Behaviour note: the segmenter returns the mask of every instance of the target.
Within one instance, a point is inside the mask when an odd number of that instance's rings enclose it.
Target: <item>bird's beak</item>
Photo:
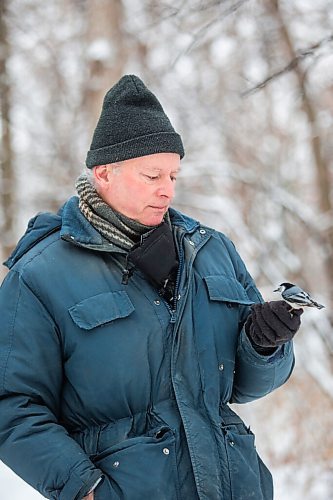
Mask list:
[[[273,292],[279,292],[280,290],[280,288],[276,288],[278,289],[273,290]]]

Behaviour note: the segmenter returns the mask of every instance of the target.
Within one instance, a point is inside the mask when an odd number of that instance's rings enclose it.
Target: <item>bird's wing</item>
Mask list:
[[[285,292],[284,295],[286,299],[290,302],[294,302],[300,304],[308,305],[312,303],[312,301],[309,295],[309,294],[298,288],[294,287]]]

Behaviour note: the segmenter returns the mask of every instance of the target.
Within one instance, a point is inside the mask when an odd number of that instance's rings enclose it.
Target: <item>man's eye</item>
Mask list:
[[[158,179],[158,176],[152,176],[146,175],[144,176],[150,180],[154,180]]]

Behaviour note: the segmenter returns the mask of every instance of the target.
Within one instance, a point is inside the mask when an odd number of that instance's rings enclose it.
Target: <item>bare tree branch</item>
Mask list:
[[[192,40],[184,50],[179,53],[171,65],[172,68],[174,68],[178,61],[185,55],[190,52],[193,47],[208,30],[215,24],[226,18],[228,16],[236,12],[242,6],[250,0],[239,0],[233,4],[224,11],[222,12],[221,16],[217,16],[212,19],[198,30],[197,32],[192,35]]]
[[[247,97],[255,93],[259,90],[263,88],[272,81],[289,72],[299,65],[299,63],[308,57],[315,55],[316,52],[325,45],[331,43],[333,40],[333,34],[327,37],[326,37],[315,44],[303,50],[299,51],[295,58],[290,61],[288,65],[277,71],[271,75],[261,82],[257,84],[253,87],[241,93],[241,97]]]

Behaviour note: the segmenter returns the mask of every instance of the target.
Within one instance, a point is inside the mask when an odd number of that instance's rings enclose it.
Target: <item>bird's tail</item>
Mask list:
[[[314,307],[318,308],[319,309],[325,308],[325,306],[314,301],[312,301]]]

